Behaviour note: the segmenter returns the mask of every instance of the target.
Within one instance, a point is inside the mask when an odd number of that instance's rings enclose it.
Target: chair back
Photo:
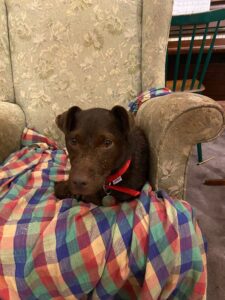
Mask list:
[[[218,33],[225,30],[224,22],[220,22],[225,19],[225,9],[222,9],[195,14],[174,16],[172,17],[170,35],[170,51],[172,54],[169,58],[167,50],[166,71],[166,86],[175,91],[182,91],[201,92],[205,89],[203,83],[213,50]],[[172,76],[172,80],[168,79]]]
[[[54,122],[56,115],[73,105],[77,105],[86,108],[97,106],[109,108],[121,102],[127,102],[135,97],[144,89],[164,85],[166,52],[172,11],[172,0],[164,2],[152,0],[66,0],[56,1],[48,0],[44,1],[28,0],[0,0],[0,28],[2,39],[0,39],[0,81],[3,85],[0,89],[0,100],[15,102],[22,108],[26,117],[27,126],[35,129],[40,132],[57,140],[60,136]]]

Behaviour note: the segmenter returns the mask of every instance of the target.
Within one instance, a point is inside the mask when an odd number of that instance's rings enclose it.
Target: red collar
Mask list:
[[[131,159],[128,159],[120,169],[115,173],[107,177],[105,182],[104,189],[109,190],[114,190],[120,192],[136,197],[140,195],[140,191],[136,191],[136,190],[125,187],[119,186],[114,186],[116,185],[123,180],[122,177],[122,176],[128,169],[130,165],[131,161]]]

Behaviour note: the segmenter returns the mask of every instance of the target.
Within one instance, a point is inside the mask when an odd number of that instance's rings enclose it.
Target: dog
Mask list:
[[[117,105],[110,110],[102,108],[94,108],[83,110],[77,106],[73,106],[67,111],[61,114],[56,117],[56,123],[60,130],[64,133],[66,146],[71,166],[68,180],[55,183],[55,194],[58,199],[62,199],[75,196],[87,203],[91,202],[97,205],[102,205],[109,206],[118,203],[131,200],[138,196],[142,187],[148,179],[149,169],[149,146],[146,137],[141,129],[137,126],[126,110],[122,107]]]

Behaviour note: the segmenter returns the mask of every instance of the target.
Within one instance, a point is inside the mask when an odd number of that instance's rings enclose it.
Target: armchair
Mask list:
[[[4,161],[12,152],[20,148],[22,134],[25,127],[32,128],[63,146],[63,139],[54,122],[56,116],[72,105],[78,105],[84,108],[99,106],[109,108],[117,104],[125,105],[143,91],[152,87],[164,86],[165,61],[172,7],[172,1],[139,0],[131,1],[75,0],[46,1],[26,0],[0,0],[0,162]],[[1,253],[0,262],[0,287],[2,299],[18,299],[18,288],[24,300],[31,295],[46,296],[59,299],[74,299],[70,292],[81,296],[84,291],[99,299],[96,295],[104,294],[107,288],[114,296],[117,282],[120,294],[125,299],[131,299],[125,292],[137,294],[139,281],[134,278],[133,273],[146,278],[141,299],[150,299],[150,294],[153,299],[167,299],[172,292],[177,293],[176,299],[187,293],[193,293],[183,284],[192,285],[191,276],[198,280],[198,287],[192,291],[205,296],[205,257],[199,228],[192,223],[191,209],[177,200],[173,207],[170,200],[165,200],[170,218],[157,218],[155,212],[162,212],[162,202],[151,207],[154,218],[148,219],[149,198],[144,194],[143,202],[137,210],[134,219],[131,212],[132,204],[124,204],[124,209],[121,213],[117,208],[106,208],[101,215],[100,208],[81,206],[73,206],[73,199],[66,199],[64,203],[55,202],[54,196],[44,207],[42,197],[38,207],[34,207],[37,199],[30,194],[29,186],[24,195],[20,195],[23,179],[19,183],[16,202],[11,200],[12,193],[6,191],[11,182],[3,179],[4,191],[0,190],[0,196],[7,192],[7,197],[1,197],[0,226],[1,231],[0,240]],[[161,97],[155,98],[143,103],[136,116],[137,121],[144,130],[150,145],[150,179],[153,189],[164,189],[172,195],[183,198],[185,193],[185,175],[188,157],[193,145],[213,139],[221,132],[224,122],[223,110],[213,100],[201,95],[186,93],[174,93]],[[141,246],[145,241],[150,248],[158,248],[164,257],[161,261],[167,268],[156,263],[151,264],[151,258],[146,269]],[[191,264],[186,255],[182,257],[183,266],[179,264],[181,259],[176,249],[187,241],[193,251],[195,265]],[[176,216],[176,212],[191,231],[190,235],[182,236],[186,231],[181,231]],[[117,237],[124,233],[133,243],[126,256],[127,245],[122,237]],[[147,226],[153,227],[157,242],[152,238],[149,243]],[[171,291],[171,284],[180,281],[180,290]],[[169,239],[162,236],[163,228],[168,229]],[[100,232],[97,221],[103,225],[103,237],[99,236]],[[123,291],[120,285],[130,275]],[[83,256],[87,257],[88,264],[81,265]],[[115,245],[110,253],[105,245]],[[105,259],[109,260],[109,270],[104,265]],[[160,241],[169,240],[171,248]],[[133,246],[136,251],[136,257],[131,255]],[[116,274],[117,268],[122,265],[121,273]],[[187,279],[179,278],[183,271]],[[161,222],[168,222],[169,226],[163,226]],[[38,195],[41,198],[45,185]],[[32,169],[35,162],[29,160]],[[91,246],[87,244],[87,240],[93,242]],[[97,280],[104,273],[102,281]],[[0,181],[3,172],[0,168]],[[166,283],[165,272],[169,277]],[[90,262],[89,257],[97,259]],[[166,198],[160,192],[159,197]],[[152,271],[155,277],[149,277]],[[132,270],[127,271],[128,264]],[[190,272],[186,267],[191,265]],[[85,222],[87,214],[90,218]],[[57,286],[60,291],[56,294]],[[97,289],[92,291],[93,285]],[[111,237],[110,228],[113,232]]]
[[[95,106],[109,107],[133,98],[145,89],[164,85],[165,56],[172,8],[172,1],[162,4],[151,1],[137,1],[120,5],[116,2],[109,6],[108,2],[90,1],[59,2],[47,1],[41,3],[34,1],[6,1],[0,0],[1,13],[0,24],[1,38],[0,49],[1,67],[0,112],[0,161],[19,148],[21,135],[25,126],[31,127],[48,136],[52,137],[58,141],[63,140],[54,123],[55,116],[75,103],[84,108]],[[177,93],[158,98],[143,105],[137,116],[137,120],[144,129],[149,139],[151,154],[151,181],[154,188],[161,188],[178,197],[184,197],[185,187],[185,174],[188,157],[193,145],[199,142],[205,142],[217,136],[223,127],[223,114],[220,106],[207,97],[185,93]]]
[[[62,138],[54,123],[55,116],[73,104],[86,108],[92,106],[111,107],[115,104],[127,102],[146,89],[164,85],[165,58],[172,8],[172,0],[162,4],[151,1],[127,1],[121,6],[118,2],[98,1],[63,1],[54,2],[20,1],[0,0],[0,30],[1,34],[0,45],[0,58],[1,62],[0,75],[1,84],[0,93],[0,161],[4,160],[8,155],[20,147],[21,134],[25,126],[34,128],[41,133],[51,137],[60,142]],[[176,93],[163,97],[159,97],[144,104],[138,113],[137,120],[144,129],[149,139],[151,160],[151,183],[155,189],[161,188],[178,197],[185,197],[185,175],[188,157],[193,145],[200,142],[205,142],[217,136],[221,131],[224,120],[222,109],[212,100],[204,96],[185,93]]]

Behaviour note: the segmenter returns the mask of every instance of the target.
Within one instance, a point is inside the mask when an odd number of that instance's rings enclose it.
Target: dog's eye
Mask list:
[[[72,138],[71,137],[70,142],[72,145],[76,145],[78,141],[77,140],[76,138]]]
[[[103,143],[106,148],[108,148],[114,143],[109,139],[105,139]]]

